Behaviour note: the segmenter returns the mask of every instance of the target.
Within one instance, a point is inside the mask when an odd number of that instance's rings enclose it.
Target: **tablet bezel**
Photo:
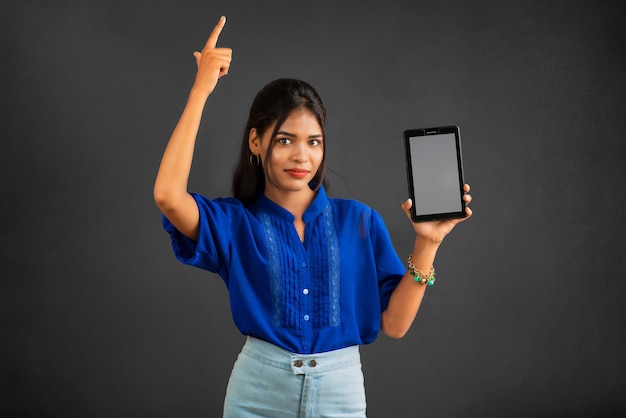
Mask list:
[[[463,199],[464,192],[463,188],[464,184],[464,177],[460,135],[460,130],[458,126],[444,126],[440,127],[412,129],[404,131],[404,137],[406,161],[407,177],[410,197],[413,203],[411,210],[411,218],[413,222],[420,222],[436,220],[453,219],[463,218],[467,216],[465,212],[466,204]],[[461,205],[459,211],[417,215],[416,209],[419,204],[415,196],[414,186],[413,171],[411,158],[410,139],[414,137],[440,135],[454,133],[455,137],[456,151],[457,168],[459,183],[459,198]]]

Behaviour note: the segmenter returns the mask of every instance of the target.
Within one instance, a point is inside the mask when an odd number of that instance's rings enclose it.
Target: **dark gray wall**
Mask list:
[[[194,161],[191,189],[212,196],[226,196],[247,109],[255,92],[268,81],[283,76],[302,78],[316,86],[329,108],[329,164],[340,174],[330,194],[360,199],[383,213],[400,256],[409,252],[414,234],[399,206],[407,194],[402,138],[403,129],[456,123],[462,128],[466,176],[473,187],[475,217],[458,227],[441,248],[436,264],[439,280],[428,292],[421,311],[409,335],[397,342],[383,336],[363,350],[370,417],[530,417],[616,416],[626,414],[626,359],[626,289],[623,251],[626,159],[626,34],[622,1],[343,1],[296,2],[288,1],[92,1],[88,2],[7,0],[0,4],[3,85],[0,163],[1,386],[0,414],[4,417],[203,417],[219,415],[230,368],[243,341],[230,320],[226,290],[218,277],[176,263],[150,192],[162,151],[182,109],[196,70],[192,52],[201,47],[221,13],[230,18],[219,44],[234,48],[233,66],[208,103]]]

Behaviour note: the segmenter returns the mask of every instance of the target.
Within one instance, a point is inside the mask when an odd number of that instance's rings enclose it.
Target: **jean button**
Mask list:
[[[295,367],[299,367],[298,368],[303,366],[303,361],[301,360],[296,360],[294,363]]]
[[[316,367],[317,363],[316,360],[312,360],[309,362],[309,366],[312,367]]]

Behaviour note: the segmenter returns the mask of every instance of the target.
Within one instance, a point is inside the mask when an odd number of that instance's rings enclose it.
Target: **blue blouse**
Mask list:
[[[368,206],[353,200],[328,198],[322,187],[303,216],[305,226],[304,243],[300,239],[294,226],[294,215],[262,195],[248,208],[235,198],[209,199],[200,195],[192,194],[198,205],[200,216],[198,243],[182,235],[163,215],[163,226],[170,234],[175,257],[182,262],[219,274],[228,288],[233,319],[240,332],[272,343],[291,352],[305,354],[317,353],[373,342],[380,331],[381,314],[386,308],[391,294],[405,273],[406,269],[392,246],[388,232],[380,215]]]

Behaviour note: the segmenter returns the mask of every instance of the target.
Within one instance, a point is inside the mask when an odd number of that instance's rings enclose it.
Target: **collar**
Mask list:
[[[266,212],[287,222],[293,223],[295,220],[295,216],[286,209],[272,201],[261,192],[250,208],[255,212]],[[319,188],[315,197],[303,214],[303,221],[306,223],[318,216],[322,212],[329,202],[323,186]]]

